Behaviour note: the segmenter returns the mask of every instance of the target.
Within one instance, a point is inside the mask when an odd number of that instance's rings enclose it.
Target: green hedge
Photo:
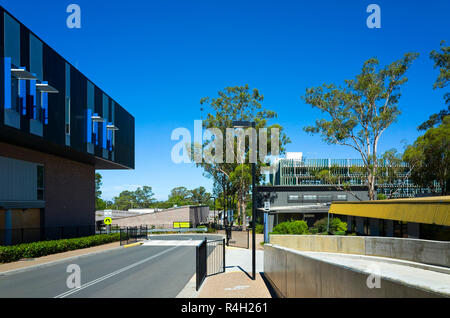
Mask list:
[[[289,221],[280,223],[273,228],[273,234],[307,234],[308,232],[308,227],[306,222],[301,220],[302,221]]]
[[[104,234],[84,237],[78,238],[36,242],[11,246],[0,246],[0,263],[5,263],[17,261],[24,258],[35,258],[47,255],[53,254],[100,245],[118,241],[120,240],[120,233],[114,233],[112,234]]]

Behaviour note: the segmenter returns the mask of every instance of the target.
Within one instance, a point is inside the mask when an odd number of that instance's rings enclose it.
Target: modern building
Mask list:
[[[126,217],[119,217],[113,218],[113,223],[111,224],[121,227],[146,225],[161,229],[170,229],[174,228],[174,223],[185,223],[190,225],[190,227],[195,227],[208,224],[210,211],[208,206],[183,206],[179,207],[176,207],[163,210]]]
[[[268,232],[272,231],[273,227],[280,222],[292,220],[305,220],[310,228],[319,219],[326,217],[332,202],[351,202],[368,200],[368,190],[362,170],[363,162],[359,159],[305,159],[300,151],[296,153],[287,153],[285,158],[279,158],[272,165],[273,172],[270,176],[270,185],[258,187],[258,210],[262,212],[265,202],[270,202],[270,212],[265,215]],[[376,185],[377,192],[393,198],[411,197],[428,194],[430,190],[413,184],[408,178],[409,166],[403,162],[397,167],[394,179],[388,177],[390,167],[380,161],[380,166],[384,168],[387,175],[384,182]],[[331,174],[332,178],[327,179],[320,177],[320,173],[324,171]],[[344,184],[349,185],[351,191],[343,191]]]
[[[353,202],[333,202],[330,208],[331,217],[337,216],[348,224],[348,229],[357,235],[370,236],[413,238],[446,241],[450,241],[450,196],[438,196],[436,197],[426,197],[402,199],[384,200]]]
[[[11,229],[26,228],[38,228],[42,229],[59,226],[95,225],[95,169],[134,169],[134,118],[119,104],[2,7],[0,8],[0,228],[2,235],[0,242],[11,243],[14,239]],[[41,231],[40,235],[45,237],[45,232]]]

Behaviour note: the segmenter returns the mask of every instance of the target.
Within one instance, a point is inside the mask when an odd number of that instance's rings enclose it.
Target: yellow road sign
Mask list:
[[[112,223],[112,219],[110,217],[106,217],[104,220],[104,224],[109,225]]]

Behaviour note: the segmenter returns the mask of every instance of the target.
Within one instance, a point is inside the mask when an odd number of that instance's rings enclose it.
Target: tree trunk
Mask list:
[[[375,200],[375,177],[371,172],[368,177],[368,190],[369,200]]]
[[[242,221],[242,201],[241,196],[239,196],[237,204],[238,215],[238,219],[241,223]]]
[[[246,223],[246,203],[245,198],[243,198],[242,203],[242,211],[243,225],[243,229],[245,232],[247,228]]]

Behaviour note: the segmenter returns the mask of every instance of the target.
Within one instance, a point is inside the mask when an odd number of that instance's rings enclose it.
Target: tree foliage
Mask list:
[[[450,47],[445,45],[445,41],[441,41],[441,50],[439,51],[434,50],[430,53],[430,57],[435,63],[433,68],[439,68],[439,74],[433,86],[434,89],[443,88],[447,87],[450,81]],[[450,115],[450,93],[446,92],[444,96],[445,103],[447,104],[447,110],[445,108],[438,113],[431,115],[427,121],[421,124],[418,128],[418,130],[426,130],[442,122],[445,116]]]
[[[228,87],[218,92],[218,96],[214,98],[206,97],[201,99],[200,103],[202,108],[208,111],[206,118],[203,122],[203,129],[219,129],[222,133],[224,140],[223,148],[226,149],[226,128],[233,128],[233,121],[242,121],[255,122],[255,127],[257,131],[262,128],[268,128],[268,133],[267,154],[270,156],[272,152],[270,145],[270,128],[278,128],[280,132],[279,136],[280,140],[279,145],[280,154],[284,153],[286,144],[290,142],[289,138],[282,132],[283,128],[279,125],[275,124],[269,125],[269,121],[276,118],[277,114],[273,111],[263,108],[262,104],[264,100],[264,96],[256,89],[250,89],[249,85]],[[214,193],[221,201],[222,207],[228,206],[227,198],[231,198],[232,204],[236,201],[239,212],[239,219],[243,220],[247,209],[251,179],[251,167],[249,162],[250,154],[249,139],[247,135],[244,150],[245,163],[239,164],[237,158],[237,141],[233,140],[234,153],[235,159],[232,163],[225,160],[218,162],[204,161],[196,165],[204,169],[204,175],[213,180],[214,186]],[[268,162],[258,161],[256,172],[256,184],[259,184],[263,177],[260,168],[268,165]],[[211,145],[211,141],[205,141],[201,148],[204,149]]]
[[[342,222],[339,218],[333,217],[335,218],[330,218],[329,223],[329,226],[328,224],[328,218],[326,217],[315,222],[313,227],[316,229],[318,233],[322,233],[327,232],[327,227],[328,225],[329,227],[328,231],[330,234],[334,234],[337,232],[346,232],[347,230],[347,224],[346,222]]]
[[[102,177],[100,173],[96,173],[95,176],[95,202],[96,210],[104,210],[106,207],[106,203],[101,197],[102,193],[101,188],[103,183],[102,182]]]
[[[438,183],[441,189],[441,194],[444,195],[449,193],[448,185],[450,180],[450,116],[445,116],[443,121],[439,126],[428,129],[425,134],[417,138],[413,145],[408,146],[404,154],[403,159],[414,167],[411,177],[414,183],[425,187],[429,187],[436,192],[435,181]]]
[[[142,188],[138,188],[134,191],[126,190],[121,192],[118,196],[113,199],[114,202],[112,208],[119,210],[126,210],[134,208],[150,208],[155,200],[153,190],[152,192],[152,187],[148,186],[143,186]]]
[[[371,58],[364,63],[360,74],[354,79],[345,81],[345,86],[337,86],[333,84],[325,84],[319,87],[307,89],[303,99],[306,103],[324,112],[328,117],[317,120],[314,126],[305,127],[304,130],[312,134],[319,134],[326,143],[349,146],[360,154],[366,171],[366,182],[369,189],[369,196],[370,200],[375,200],[375,179],[378,167],[377,156],[379,140],[381,136],[390,125],[396,121],[400,113],[399,105],[400,95],[400,87],[407,82],[406,72],[419,54],[413,53],[406,53],[403,58],[388,65],[381,69],[377,69],[379,62],[376,58]]]

